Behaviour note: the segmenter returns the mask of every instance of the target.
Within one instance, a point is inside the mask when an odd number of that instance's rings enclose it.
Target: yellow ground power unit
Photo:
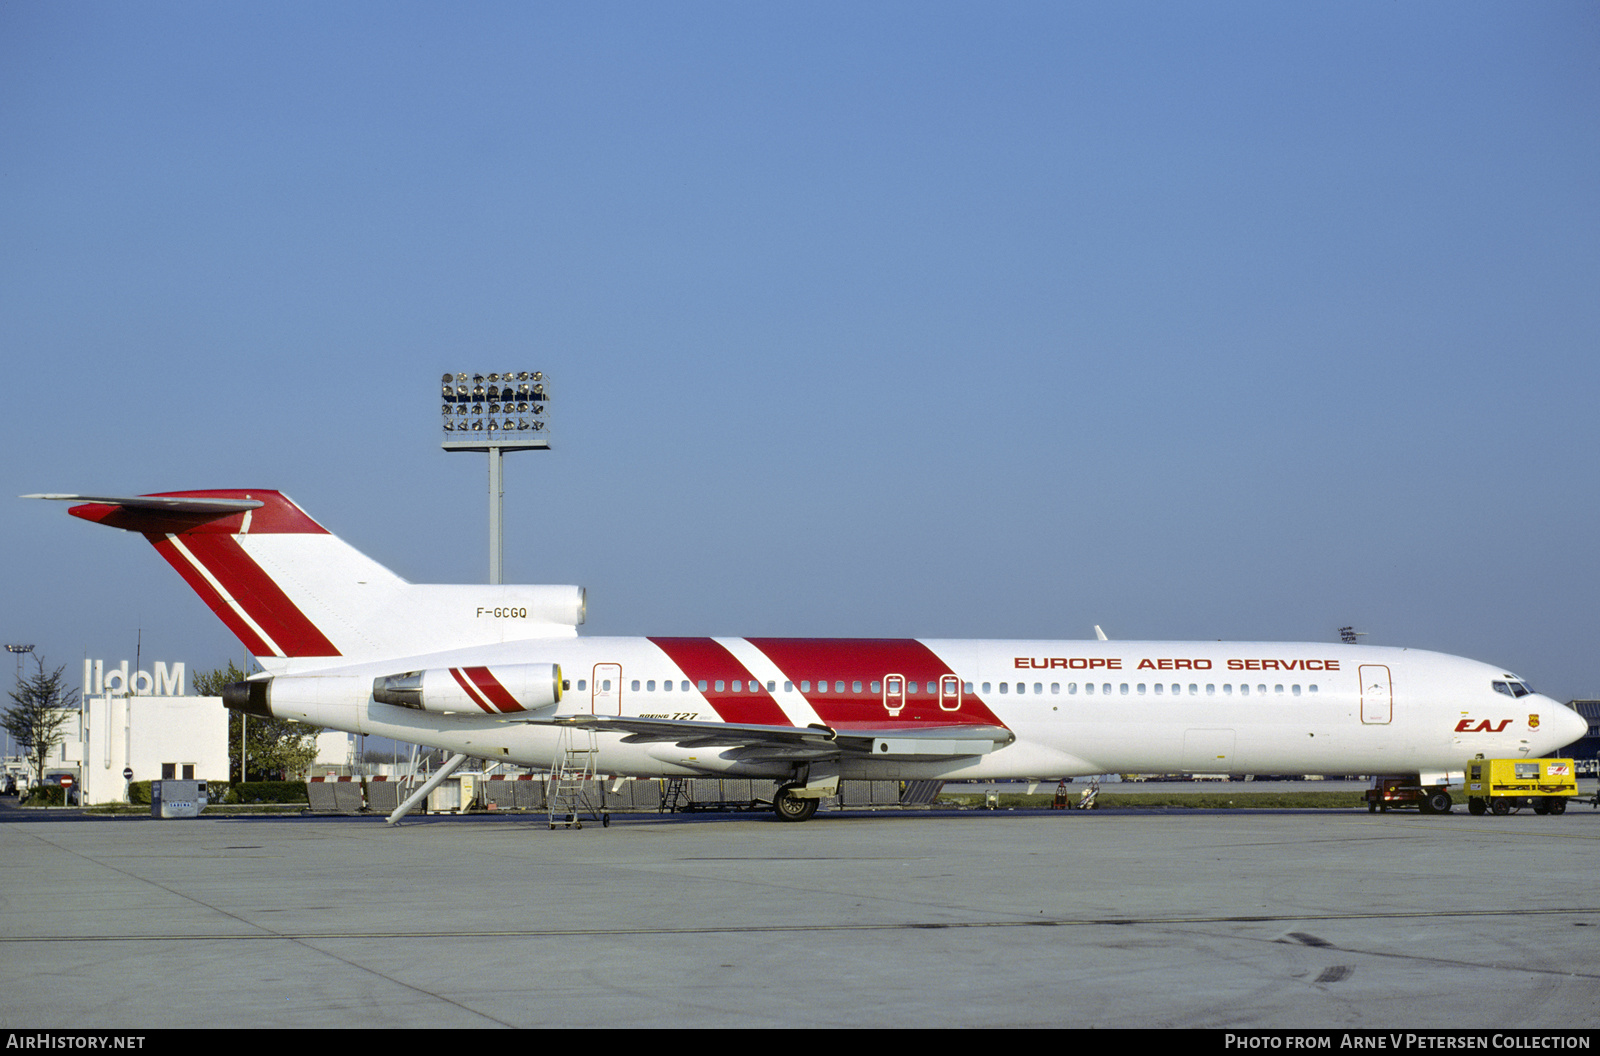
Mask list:
[[[1488,759],[1476,758],[1468,762],[1465,781],[1470,814],[1511,814],[1524,806],[1531,806],[1535,814],[1564,814],[1568,798],[1578,794],[1574,761],[1570,759]]]

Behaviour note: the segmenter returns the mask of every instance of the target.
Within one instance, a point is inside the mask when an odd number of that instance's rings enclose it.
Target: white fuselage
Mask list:
[[[1581,736],[1584,723],[1569,709],[1546,696],[1495,689],[1514,677],[1478,661],[1412,649],[1307,643],[779,639],[571,638],[506,643],[426,656],[327,667],[307,660],[273,680],[273,713],[353,732],[380,735],[523,765],[549,766],[561,731],[526,721],[540,712],[435,714],[376,702],[371,691],[374,679],[411,669],[559,664],[567,688],[560,703],[541,714],[600,714],[700,721],[927,732],[941,725],[1001,723],[1016,740],[987,754],[938,759],[845,759],[843,777],[950,778],[1053,778],[1112,772],[1293,773],[1439,773],[1460,771],[1469,757],[1542,756]],[[738,748],[688,748],[606,734],[600,736],[599,770],[627,777],[720,774],[783,778],[789,765],[748,759]]]

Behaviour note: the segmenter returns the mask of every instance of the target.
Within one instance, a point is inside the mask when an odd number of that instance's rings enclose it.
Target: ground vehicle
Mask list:
[[[1417,780],[1399,777],[1383,777],[1375,779],[1374,786],[1366,791],[1365,796],[1369,812],[1386,811],[1392,807],[1416,807],[1421,813],[1450,813],[1454,801],[1443,787],[1426,786]]]
[[[1577,797],[1576,768],[1573,759],[1489,759],[1475,758],[1468,763],[1466,781],[1469,810],[1474,815],[1490,814],[1501,815],[1509,814],[1523,806],[1531,806],[1536,814],[1560,814],[1565,812],[1568,798]]]

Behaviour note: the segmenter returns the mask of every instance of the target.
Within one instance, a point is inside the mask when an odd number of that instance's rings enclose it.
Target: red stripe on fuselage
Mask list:
[[[1005,725],[976,694],[962,690],[956,710],[942,709],[938,682],[955,673],[921,642],[913,639],[782,639],[760,638],[747,640],[774,662],[797,687],[809,681],[814,689],[803,694],[825,724],[833,728],[985,724],[1001,727]],[[892,673],[918,685],[917,692],[907,692],[903,708],[893,716],[885,706],[883,691],[872,692],[871,683],[880,683]],[[842,694],[835,687],[837,682],[845,683]],[[853,689],[855,681],[863,685],[860,693]]]
[[[178,537],[181,543],[287,657],[342,655],[241,547],[237,537],[231,535],[187,533]],[[260,656],[272,653],[217,594],[200,578],[166,537],[152,535],[147,537],[246,645]]]
[[[766,725],[793,725],[776,701],[739,661],[721,644],[710,638],[650,638],[691,681],[707,683],[702,693],[724,722]],[[733,693],[730,686],[737,681],[744,692]],[[725,688],[719,692],[715,687],[720,680]]]

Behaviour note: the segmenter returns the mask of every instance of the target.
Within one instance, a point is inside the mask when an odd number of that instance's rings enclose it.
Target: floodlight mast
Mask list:
[[[447,451],[482,451],[489,455],[489,583],[497,585],[503,582],[503,454],[507,451],[550,449],[547,419],[548,381],[540,370],[497,373],[445,373],[441,380],[442,412],[442,448]]]

